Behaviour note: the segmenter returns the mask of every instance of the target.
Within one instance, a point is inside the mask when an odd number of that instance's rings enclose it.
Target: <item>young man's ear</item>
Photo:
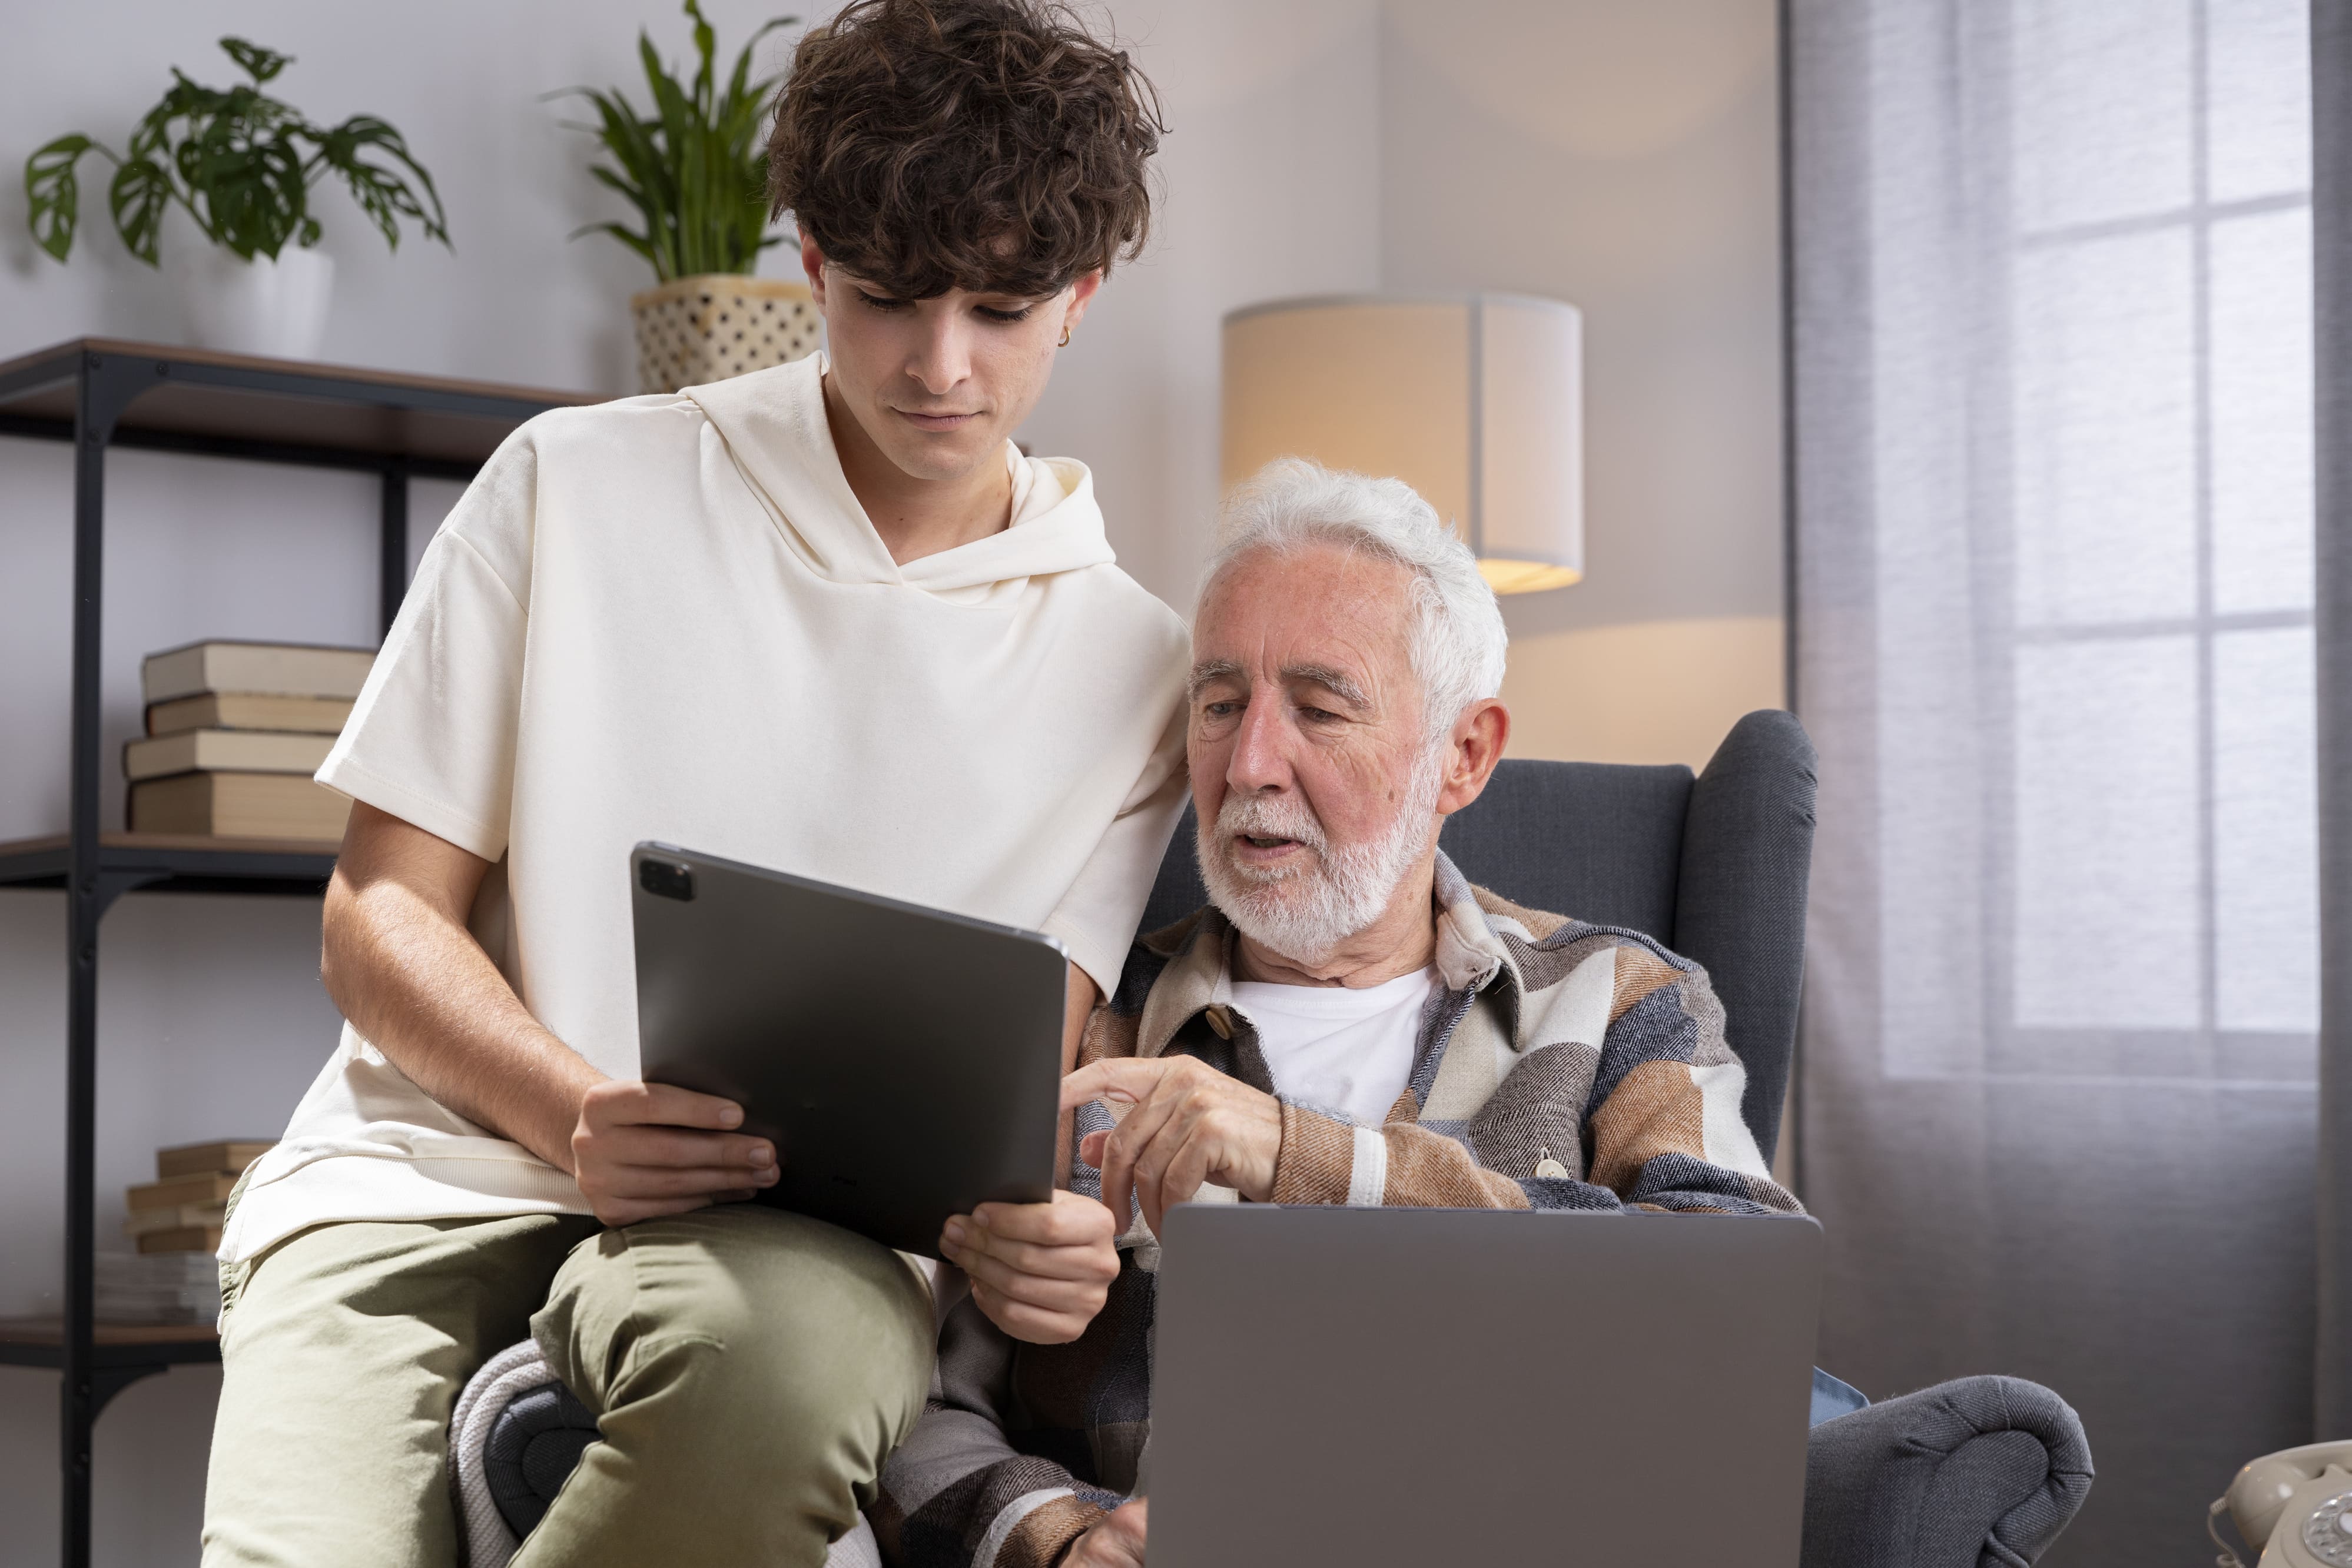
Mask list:
[[[821,312],[826,307],[825,284],[824,275],[824,258],[814,239],[804,233],[800,238],[801,258],[814,303]]]
[[[1065,312],[1063,326],[1067,331],[1076,332],[1089,303],[1101,285],[1104,277],[1104,270],[1097,268],[1079,276],[1071,286],[1071,297]]]

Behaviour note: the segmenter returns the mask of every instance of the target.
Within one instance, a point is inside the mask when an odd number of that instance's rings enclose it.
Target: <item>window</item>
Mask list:
[[[2307,6],[2300,0],[2014,0],[2006,96],[2007,187],[1986,197],[2005,210],[2009,258],[1990,307],[2008,350],[1978,476],[1999,528],[1979,545],[1982,614],[2010,649],[2005,709],[2011,788],[1987,842],[2004,847],[1985,915],[2008,929],[1987,944],[1993,1012],[1983,1066],[1991,1072],[2282,1082],[2312,1077],[2317,997],[2312,596],[2313,404]]]

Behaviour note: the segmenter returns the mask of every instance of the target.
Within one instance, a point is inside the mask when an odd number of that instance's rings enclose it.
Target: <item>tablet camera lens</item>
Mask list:
[[[645,891],[656,895],[680,901],[691,901],[695,895],[692,873],[688,866],[646,858],[639,862],[639,882]]]

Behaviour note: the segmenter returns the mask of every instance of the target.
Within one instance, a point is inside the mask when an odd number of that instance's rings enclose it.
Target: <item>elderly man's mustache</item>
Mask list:
[[[1217,824],[1220,835],[1229,841],[1234,837],[1292,841],[1313,852],[1319,860],[1325,856],[1328,842],[1321,823],[1304,800],[1297,797],[1228,797],[1221,808]],[[1264,877],[1277,877],[1289,874],[1289,870],[1250,867],[1248,873]]]
[[[1348,938],[1376,920],[1424,847],[1442,779],[1444,749],[1433,746],[1414,764],[1412,786],[1385,826],[1368,839],[1333,845],[1320,820],[1300,793],[1226,797],[1213,823],[1200,827],[1197,845],[1202,874],[1213,902],[1241,932],[1289,960],[1318,964]],[[1313,852],[1271,866],[1252,863],[1233,852],[1236,838],[1290,841]]]

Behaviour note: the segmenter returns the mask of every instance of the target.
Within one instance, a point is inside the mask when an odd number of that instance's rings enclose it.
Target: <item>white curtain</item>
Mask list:
[[[2243,1459],[2311,1437],[2317,968],[2314,740],[2311,152],[2307,0],[1790,0],[1789,17],[1799,710],[1820,747],[1822,786],[1800,1101],[1802,1190],[1832,1241],[1822,1364],[1877,1396],[1970,1372],[2005,1372],[2048,1383],[2084,1415],[2099,1479],[2050,1563],[2210,1563],[2202,1513]]]

